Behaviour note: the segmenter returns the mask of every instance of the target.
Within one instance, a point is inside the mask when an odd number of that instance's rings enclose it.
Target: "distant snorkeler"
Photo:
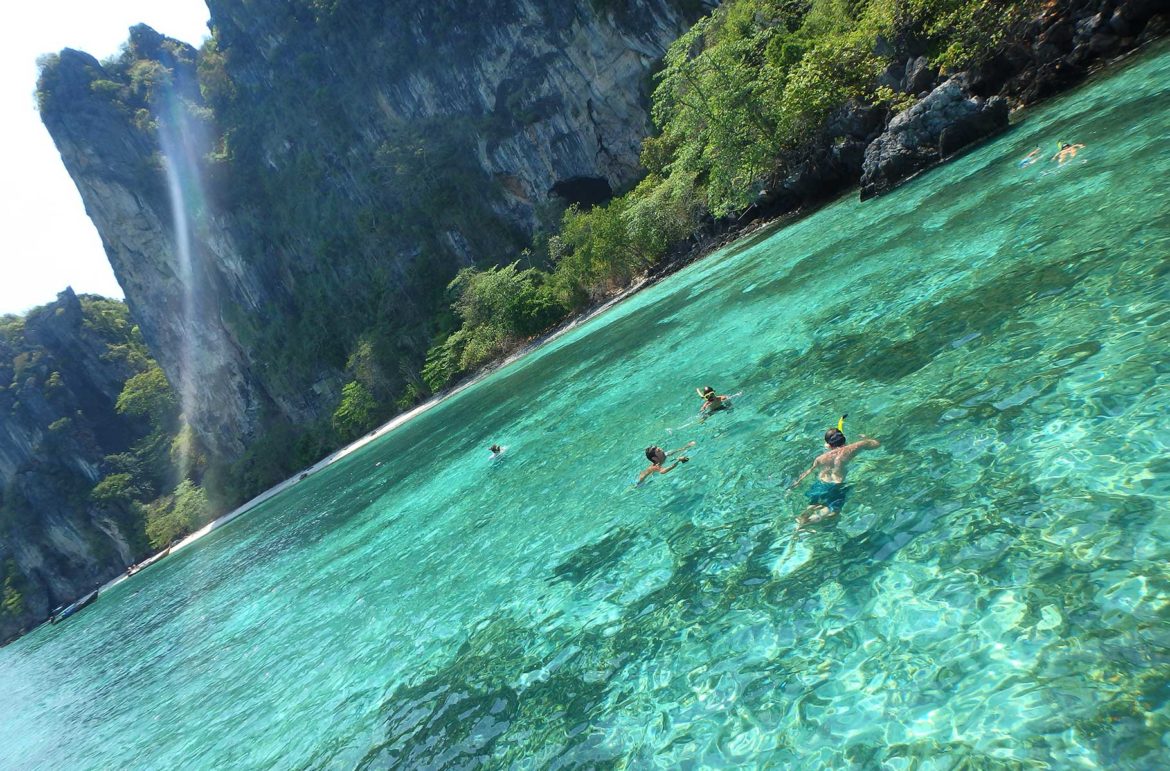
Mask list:
[[[809,506],[797,519],[798,527],[838,515],[845,502],[847,489],[845,483],[848,464],[859,451],[880,447],[880,441],[863,436],[859,441],[849,444],[843,432],[843,425],[847,415],[842,415],[836,427],[827,430],[824,437],[826,451],[816,457],[809,468],[794,481],[789,489],[794,489],[814,470],[818,472],[817,480],[813,484],[808,493]]]
[[[1038,145],[1022,159],[1018,162],[1018,166],[1022,168],[1026,167],[1034,163],[1040,159],[1041,149]]]
[[[729,396],[725,395],[717,395],[714,389],[710,386],[705,386],[701,388],[696,388],[696,392],[704,400],[700,410],[704,418],[718,411],[729,409],[733,407]]]
[[[505,448],[498,444],[493,444],[490,448],[491,456],[493,459],[498,457],[503,454]]]
[[[1072,159],[1076,156],[1078,150],[1084,148],[1085,144],[1072,144],[1065,142],[1058,142],[1058,152],[1052,156],[1051,160],[1055,161],[1060,164]]]
[[[663,466],[667,457],[678,454],[695,445],[694,440],[682,447],[668,452],[656,445],[645,448],[645,457],[650,461],[651,465],[640,473],[636,484],[640,484],[649,476],[656,473],[661,474],[666,474],[680,464],[689,462],[689,458],[681,454],[677,461],[668,466]]]

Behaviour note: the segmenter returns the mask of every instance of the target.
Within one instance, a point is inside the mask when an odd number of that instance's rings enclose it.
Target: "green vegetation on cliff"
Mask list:
[[[57,584],[84,589],[124,568],[127,561],[140,558],[207,522],[214,512],[199,484],[205,463],[201,450],[182,420],[176,394],[150,355],[123,302],[66,291],[52,304],[0,320],[0,417],[5,426],[0,483],[0,628],[11,629],[36,621],[48,602],[63,602],[74,598],[49,596],[44,575],[55,575]],[[38,601],[30,605],[30,590]]]
[[[449,337],[460,323],[446,289],[463,267],[507,265],[541,231],[559,221],[563,204],[548,199],[593,200],[637,179],[636,140],[646,125],[649,68],[703,6],[699,0],[641,0],[637,3],[583,0],[494,0],[479,4],[294,0],[212,7],[212,38],[198,50],[138,24],[121,53],[102,62],[70,49],[43,59],[37,88],[42,117],[77,183],[166,374],[201,386],[187,401],[191,424],[209,446],[208,489],[239,502],[430,394],[421,372],[430,346]],[[200,356],[182,357],[184,339],[199,339]],[[476,336],[467,360],[495,347]],[[557,295],[577,294],[577,287],[560,286]],[[578,195],[578,185],[606,192]],[[177,249],[179,233],[191,236]]]
[[[326,51],[367,47],[378,52],[366,61],[369,81],[392,84],[409,72],[443,64],[443,57],[459,57],[492,28],[491,12],[470,10],[459,18],[459,32],[447,29],[448,51],[386,50],[381,32],[408,17],[437,31],[453,21],[444,6],[315,2],[290,4],[286,16],[273,21],[282,32],[275,49],[261,52],[248,41],[224,29],[202,49],[198,74],[201,92],[219,127],[218,145],[211,158],[226,169],[216,180],[225,208],[241,212],[250,232],[245,242],[269,252],[272,244],[298,258],[286,262],[280,281],[285,303],[298,309],[291,324],[264,324],[265,314],[232,316],[230,323],[253,357],[296,381],[328,365],[350,379],[335,417],[308,430],[326,444],[352,438],[390,415],[395,400],[423,394],[418,374],[433,330],[429,311],[441,303],[444,287],[460,267],[451,241],[462,239],[459,249],[477,254],[506,252],[523,244],[523,236],[505,224],[496,211],[501,204],[499,187],[476,162],[479,137],[494,130],[489,117],[451,116],[422,120],[386,115],[389,105],[377,110],[374,128],[364,82],[351,85],[337,79]],[[233,81],[233,75],[287,60],[291,68],[321,84],[302,93],[271,87],[259,91]],[[273,148],[268,137],[274,124],[294,140]],[[364,409],[354,402],[364,392],[388,407]],[[376,144],[363,141],[363,131],[381,137]],[[398,255],[408,255],[409,271],[404,271]],[[255,202],[264,202],[263,214],[254,210]]]
[[[26,591],[26,579],[13,559],[9,559],[3,562],[0,577],[0,617],[19,618],[25,614],[27,609],[24,599],[24,591]]]
[[[899,110],[916,98],[892,89],[882,74],[912,51],[947,71],[987,58],[1016,24],[1033,13],[1038,0],[730,0],[699,20],[665,52],[651,88],[654,132],[641,146],[641,182],[593,208],[532,203],[543,194],[484,161],[509,139],[556,114],[539,59],[502,81],[491,100],[446,103],[443,86],[460,87],[462,64],[506,66],[477,50],[516,8],[476,7],[452,25],[452,7],[298,0],[248,15],[224,14],[200,52],[138,26],[124,52],[83,77],[84,93],[128,123],[132,140],[151,150],[116,173],[140,179],[158,211],[169,210],[157,146],[168,126],[185,125],[199,157],[198,179],[207,194],[192,207],[195,231],[211,228],[200,216],[232,221],[225,231],[240,249],[219,254],[252,283],[231,274],[206,293],[225,292],[209,309],[265,386],[248,408],[259,430],[243,438],[243,457],[208,457],[183,421],[162,371],[131,345],[118,343],[135,370],[116,404],[148,428],[131,446],[107,457],[94,499],[132,509],[142,521],[185,522],[175,489],[187,479],[208,489],[211,509],[225,509],[265,489],[402,410],[632,282],[670,254],[685,251],[697,235],[727,227],[787,177],[812,148],[839,140],[825,133],[831,117],[854,104]],[[589,13],[578,6],[538,2],[536,13],[573,25]],[[46,59],[38,96],[48,106],[65,79],[53,61]],[[506,215],[519,199],[530,202],[529,237]],[[606,1],[591,5],[611,17],[622,17],[626,4]]]
[[[828,116],[854,102],[900,109],[914,102],[914,95],[896,93],[878,80],[892,61],[896,43],[926,50],[932,64],[946,71],[965,67],[989,57],[1010,31],[1033,13],[1040,3],[1003,0],[731,0],[697,23],[666,52],[653,95],[653,116],[659,132],[644,141],[641,158],[648,174],[634,190],[586,212],[572,207],[564,215],[558,233],[532,249],[547,258],[543,268],[464,270],[449,287],[461,326],[429,351],[423,379],[436,390],[599,298],[628,285],[634,277],[682,245],[707,222],[745,210],[789,170],[787,165],[820,138]]]

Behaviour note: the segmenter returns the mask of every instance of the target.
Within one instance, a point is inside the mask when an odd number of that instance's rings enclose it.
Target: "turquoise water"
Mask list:
[[[1032,114],[1008,135],[886,197],[861,204],[852,195],[765,239],[698,263],[500,372],[105,595],[82,614],[0,650],[0,767],[15,768],[690,767],[744,765],[807,768],[1163,768],[1170,762],[1170,428],[1170,288],[1170,151],[1170,52],[1165,49]],[[850,499],[837,522],[793,535],[804,494],[784,489],[820,449],[820,433],[848,411],[847,433],[880,437],[883,449],[860,456],[850,474]],[[690,463],[634,489],[645,445],[694,442]],[[1016,167],[1030,148],[1063,139],[1087,145],[1072,163]],[[697,385],[738,395],[734,409],[697,424]],[[508,449],[493,461],[486,448],[495,441]]]

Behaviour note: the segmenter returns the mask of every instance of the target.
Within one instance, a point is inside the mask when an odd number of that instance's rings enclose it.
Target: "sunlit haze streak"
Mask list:
[[[179,393],[182,412],[182,421],[186,423],[194,405],[195,387],[192,376],[193,368],[198,352],[194,331],[203,291],[201,271],[196,271],[194,261],[197,247],[193,242],[192,225],[198,225],[207,212],[199,162],[199,148],[205,147],[200,127],[193,123],[173,87],[168,87],[159,102],[158,129],[159,144],[162,151],[174,226],[174,239],[178,273],[182,288],[180,313],[182,336],[179,353],[181,382],[172,384]],[[179,470],[181,479],[187,477],[190,466],[189,449],[186,442],[180,444]]]

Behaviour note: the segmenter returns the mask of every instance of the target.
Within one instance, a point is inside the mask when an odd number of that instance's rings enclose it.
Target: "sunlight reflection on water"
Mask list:
[[[1170,559],[1167,264],[1170,155],[1134,155],[1165,134],[1170,57],[1162,53],[1032,115],[1011,133],[887,197],[861,204],[848,197],[743,252],[698,263],[400,428],[106,597],[67,624],[0,650],[0,752],[17,764],[104,768],[173,766],[388,767],[730,766],[905,768],[1163,768],[1170,722]],[[818,450],[823,428],[848,410],[848,429],[881,437],[884,448],[857,460],[847,504],[836,521],[793,535],[804,496],[784,489]],[[698,442],[687,466],[633,488],[646,444]],[[1076,166],[1018,168],[1017,158],[1057,133],[1086,141]],[[734,409],[698,424],[693,387],[706,383],[736,396]],[[493,441],[509,447],[497,464],[484,451]]]

